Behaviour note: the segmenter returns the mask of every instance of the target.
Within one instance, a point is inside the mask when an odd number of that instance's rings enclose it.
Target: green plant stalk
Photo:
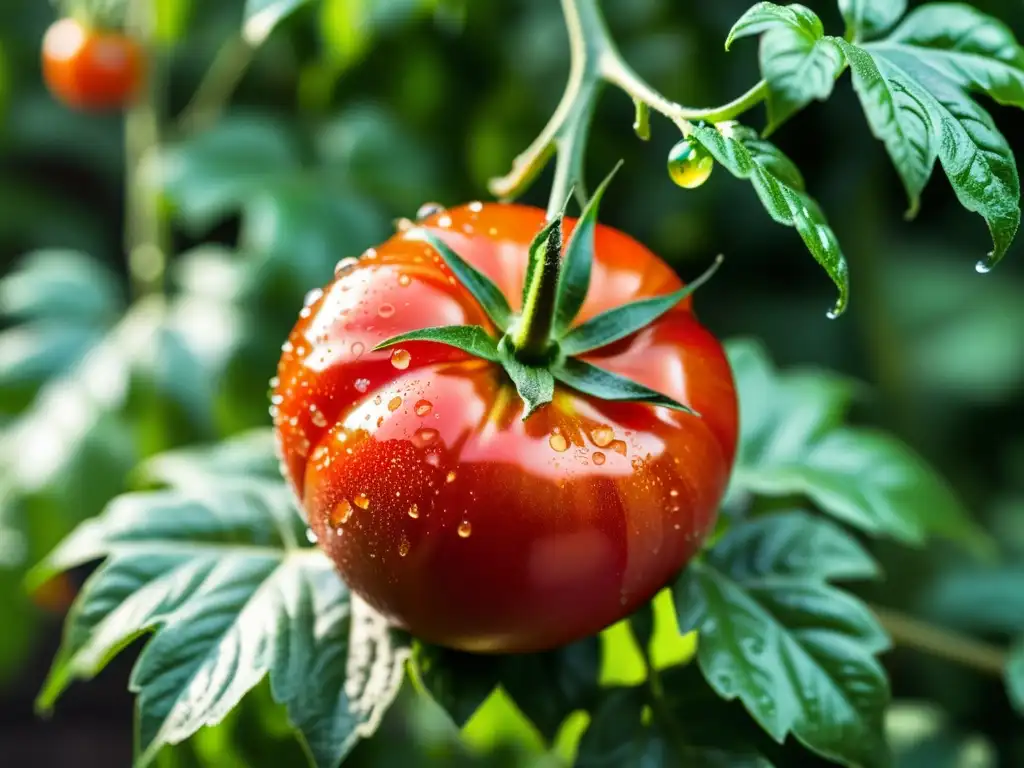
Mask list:
[[[534,268],[529,270],[530,282],[526,288],[521,320],[510,338],[517,355],[525,363],[544,363],[552,347],[551,339],[556,305],[561,263],[561,215],[559,211],[556,225],[551,228],[543,244],[538,244],[530,258],[536,261]]]
[[[186,134],[197,132],[214,124],[220,115],[254,59],[256,48],[240,34],[231,37],[222,44],[199,84],[192,98],[179,117],[177,123],[177,129]]]
[[[516,158],[509,174],[490,181],[489,190],[500,199],[511,199],[520,195],[538,175],[553,155],[557,155],[554,181],[549,199],[548,216],[554,216],[573,187],[580,201],[587,199],[583,178],[583,159],[595,105],[603,84],[610,83],[626,93],[638,104],[660,113],[675,123],[684,135],[689,135],[692,121],[720,122],[736,118],[765,99],[768,91],[766,82],[762,80],[738,98],[724,105],[708,109],[695,109],[670,101],[643,80],[621,56],[602,16],[596,0],[561,0],[570,46],[570,72],[563,96],[548,123],[530,146]]]

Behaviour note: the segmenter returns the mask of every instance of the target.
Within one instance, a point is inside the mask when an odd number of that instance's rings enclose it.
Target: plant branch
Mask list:
[[[509,174],[490,181],[489,190],[500,199],[511,199],[521,195],[546,165],[552,155],[557,155],[555,177],[548,205],[548,217],[555,215],[573,186],[582,204],[586,197],[583,175],[583,158],[596,102],[604,83],[614,84],[637,103],[657,112],[674,122],[685,136],[690,132],[692,121],[720,122],[736,118],[765,99],[767,92],[766,82],[761,81],[740,97],[722,106],[708,109],[695,109],[670,101],[641,78],[621,56],[607,28],[596,0],[561,0],[570,44],[570,71],[565,91],[551,119],[530,146],[516,158]]]
[[[199,84],[191,100],[178,118],[178,129],[184,133],[193,133],[208,127],[216,121],[244,76],[254,57],[256,48],[240,34],[233,36],[223,43]]]
[[[1003,649],[961,634],[940,628],[889,608],[877,606],[870,606],[873,612],[898,646],[909,648],[959,664],[989,675],[1002,676],[1008,659],[1008,653]]]

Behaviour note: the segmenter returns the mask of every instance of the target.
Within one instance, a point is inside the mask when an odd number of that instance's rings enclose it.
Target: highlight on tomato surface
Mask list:
[[[475,652],[526,652],[552,648],[595,633],[644,605],[693,557],[712,528],[731,469],[737,438],[737,399],[730,367],[719,342],[693,315],[690,294],[712,271],[685,288],[669,266],[629,236],[596,222],[605,181],[577,221],[520,205],[473,203],[447,211],[431,205],[426,216],[359,259],[344,259],[328,287],[312,292],[285,346],[273,385],[272,410],[282,462],[315,536],[352,590],[401,627],[426,641]]]
[[[99,29],[73,18],[64,18],[57,21],[47,30],[42,43],[42,66],[44,79],[51,93],[63,103],[73,108],[87,110],[105,110],[122,108],[133,101],[143,82],[145,66],[145,58],[141,45],[129,36],[117,31]]]

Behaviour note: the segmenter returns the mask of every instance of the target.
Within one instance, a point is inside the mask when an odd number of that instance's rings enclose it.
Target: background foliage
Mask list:
[[[39,0],[6,0],[0,7],[0,306],[0,572],[4,625],[0,640],[0,749],[18,762],[126,765],[131,753],[131,702],[124,690],[134,651],[123,655],[91,685],[72,687],[51,721],[36,720],[31,705],[59,639],[60,617],[80,573],[70,582],[51,583],[33,605],[19,586],[26,569],[121,490],[178,477],[171,457],[135,470],[139,460],[176,447],[238,434],[267,423],[266,384],[305,292],[329,279],[335,262],[387,237],[395,217],[411,216],[422,202],[485,199],[487,178],[501,174],[542,125],[559,97],[568,56],[559,6],[546,0],[470,4],[460,0],[328,0],[299,9],[257,50],[229,112],[189,142],[174,127],[171,152],[145,166],[146,179],[162,184],[174,227],[173,293],[167,312],[142,302],[125,315],[129,292],[123,254],[123,132],[117,117],[75,115],[56,105],[40,84],[37,43],[54,12]],[[1024,268],[1018,243],[994,273],[981,278],[973,268],[987,248],[984,222],[961,208],[948,184],[937,178],[924,190],[919,218],[904,222],[905,192],[881,145],[867,131],[852,90],[844,83],[833,98],[780,127],[772,139],[797,162],[840,239],[851,267],[852,309],[838,322],[824,319],[835,291],[792,232],[772,223],[748,189],[721,169],[695,193],[676,189],[663,169],[676,129],[656,119],[650,144],[634,139],[630,101],[616,92],[600,103],[587,162],[590,179],[600,178],[621,156],[627,161],[601,206],[604,222],[628,231],[691,277],[719,250],[728,261],[696,301],[701,318],[720,336],[757,336],[779,365],[831,368],[855,381],[854,420],[883,426],[915,447],[948,478],[972,514],[999,542],[998,562],[981,565],[942,542],[911,550],[872,540],[867,545],[889,579],[854,587],[860,595],[1004,645],[1024,633],[1024,440],[1020,433],[1024,376]],[[888,725],[902,765],[1024,765],[1024,738],[999,679],[900,649],[883,655],[896,700]],[[748,4],[740,0],[685,4],[642,0],[606,0],[603,5],[625,57],[661,91],[689,104],[717,104],[748,88],[757,70],[757,47],[739,42],[725,55],[721,42]],[[439,711],[406,688],[375,737],[357,746],[352,765],[386,765],[432,756],[442,764],[536,765],[541,735],[570,744],[586,723],[527,725],[505,695],[493,695],[460,736]],[[218,49],[240,29],[242,1],[161,0],[161,41],[171,67],[163,89],[172,114],[180,114]],[[246,765],[259,757],[301,758],[265,683],[221,724],[158,756],[167,766]],[[614,724],[630,709],[639,660],[614,632],[605,639],[619,650],[601,676],[622,686],[593,715]],[[987,103],[1019,157],[1024,150],[1023,114]],[[1005,20],[1024,38],[1024,13],[1016,0],[979,0],[974,5]],[[685,678],[672,687],[693,695],[672,704],[684,718],[699,722],[702,686]],[[833,31],[843,23],[835,2],[807,2]],[[250,23],[235,51],[242,59],[266,28]],[[580,759],[604,753],[594,729],[580,742]],[[940,513],[942,498],[920,501],[923,517]],[[546,175],[526,199],[543,206]],[[691,575],[713,580],[715,560]]]

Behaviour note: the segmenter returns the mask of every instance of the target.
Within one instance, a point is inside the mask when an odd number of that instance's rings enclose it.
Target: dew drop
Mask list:
[[[446,478],[446,483],[453,483],[456,479],[457,476],[455,471],[453,470],[447,473]]]
[[[671,497],[678,497],[679,493],[680,492],[676,489],[671,489],[669,493]]]
[[[279,394],[273,394],[270,401],[274,405],[278,405],[282,404],[284,399],[283,395]]]
[[[693,189],[701,186],[708,180],[714,168],[714,159],[706,149],[699,143],[689,138],[684,138],[675,145],[670,151],[668,159],[668,173],[673,182],[679,186],[688,189]]]
[[[422,399],[417,401],[414,407],[415,413],[419,416],[426,416],[432,409],[432,403],[426,399]]]
[[[411,361],[411,355],[406,349],[396,349],[391,353],[390,361],[393,367],[399,370],[404,370],[408,368]]]
[[[310,440],[304,435],[300,434],[297,438],[295,444],[295,449],[298,454],[303,457],[307,457],[310,447]]]
[[[370,385],[370,381],[365,378],[359,378],[354,382],[354,386],[357,391],[361,393],[364,393],[368,391]]]
[[[625,442],[621,440],[614,440],[608,445],[612,450],[617,453],[624,456],[627,454],[627,446]]]
[[[353,499],[353,503],[360,509],[365,510],[369,508],[370,502],[369,498],[363,493],[361,493],[356,495]]]
[[[365,345],[361,342],[356,341],[352,344],[350,349],[353,356],[357,358],[361,357],[365,350]]]
[[[428,465],[436,468],[440,466],[440,458],[439,454],[435,453],[431,453],[426,456],[425,460]]]
[[[468,204],[468,208],[471,212],[476,213],[480,213],[483,209],[483,203],[479,201],[473,201]]]
[[[631,465],[634,471],[642,471],[645,465],[644,459],[638,457],[634,457],[631,462]]]
[[[590,434],[592,441],[599,447],[606,447],[610,445],[614,438],[614,432],[609,426],[601,426],[593,429]]]
[[[311,420],[314,425],[319,428],[323,428],[327,426],[327,418],[315,405],[311,405],[310,408],[311,416]]]
[[[410,547],[410,543],[408,539],[403,536],[402,540],[400,542],[399,548],[398,550],[400,557],[404,557],[409,554]]]
[[[346,499],[342,499],[334,508],[328,517],[328,521],[333,528],[338,528],[348,522],[353,512],[351,503]]]
[[[280,378],[276,376],[270,379],[268,383],[270,388],[275,389],[280,385]]]
[[[469,538],[472,532],[472,526],[468,521],[464,520],[459,524],[457,531],[460,538]]]
[[[592,456],[592,459],[595,465],[602,465],[606,462],[606,457],[604,453],[599,451],[595,451]]]
[[[556,433],[549,436],[549,444],[551,448],[557,452],[563,452],[567,450],[568,445],[564,436],[560,434]]]
[[[401,217],[394,220],[394,226],[397,232],[405,232],[413,228],[414,222],[406,217]]]
[[[337,262],[334,271],[335,277],[339,277],[354,266],[358,264],[358,258],[354,257],[346,257]]]
[[[403,287],[406,287],[410,285],[412,281],[410,276],[406,274],[400,274],[398,278],[398,284]]]
[[[419,222],[434,215],[445,212],[445,208],[442,204],[435,202],[425,202],[417,210],[415,217]]]
[[[323,296],[323,291],[319,287],[311,290],[305,295],[303,303],[305,307],[309,307],[317,301]]]
[[[436,429],[430,428],[420,428],[413,436],[412,441],[415,446],[421,448],[431,444],[438,438],[439,433]]]
[[[402,398],[399,396],[395,396],[389,401],[388,406],[389,411],[393,412],[397,410],[402,404]]]
[[[417,504],[414,503],[409,507],[408,512],[408,516],[413,519],[418,519],[420,515],[420,512]]]
[[[391,317],[395,314],[396,310],[394,305],[390,303],[383,303],[378,307],[377,312],[379,316],[386,319]]]
[[[446,228],[450,228],[452,225],[452,219],[450,215],[444,214],[438,218],[437,223],[439,227]]]
[[[976,262],[975,267],[976,272],[980,274],[986,274],[990,272],[992,268],[991,263],[985,260],[980,260]]]
[[[310,528],[306,528],[306,535],[307,541],[311,544],[316,544],[318,540],[316,533]]]

